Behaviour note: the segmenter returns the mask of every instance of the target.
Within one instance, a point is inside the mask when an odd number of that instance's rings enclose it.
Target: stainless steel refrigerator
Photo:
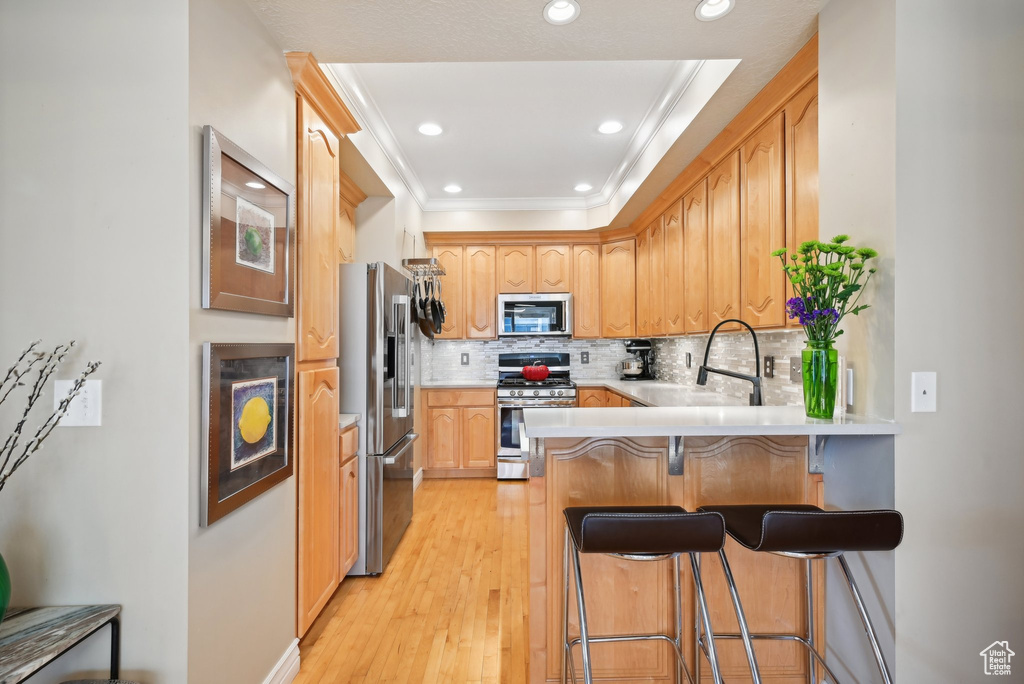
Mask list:
[[[359,414],[359,558],[349,575],[373,575],[383,571],[411,520],[413,509],[413,444],[419,435],[414,434],[411,307],[412,305],[412,278],[382,262],[366,264],[344,264],[340,266],[340,353],[338,361],[341,375],[341,413]]]

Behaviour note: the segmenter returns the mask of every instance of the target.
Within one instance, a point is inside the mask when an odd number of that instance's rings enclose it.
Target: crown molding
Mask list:
[[[285,57],[290,70],[295,88],[316,110],[338,135],[346,135],[360,131],[360,126],[320,67],[312,53],[306,52],[286,52]]]

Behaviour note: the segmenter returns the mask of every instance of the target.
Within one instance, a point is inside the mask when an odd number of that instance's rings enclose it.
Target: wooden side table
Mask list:
[[[116,680],[119,676],[120,642],[119,605],[88,605],[76,606],[41,607],[9,610],[0,626],[0,684],[14,684],[28,679],[47,665],[109,624],[111,628],[110,678]]]

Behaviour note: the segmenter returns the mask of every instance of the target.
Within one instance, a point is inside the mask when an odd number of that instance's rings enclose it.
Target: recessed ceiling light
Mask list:
[[[445,192],[452,193],[458,193],[462,191],[461,187],[455,184],[448,184],[443,188]]]
[[[703,21],[712,21],[721,18],[730,12],[734,6],[734,0],[702,0],[696,8],[695,13],[697,19]]]
[[[244,183],[246,186],[255,189],[265,189],[265,185],[261,183],[253,181]]]
[[[612,134],[620,132],[623,128],[623,124],[617,121],[606,121],[601,124],[598,129],[601,134]]]
[[[555,25],[563,25],[573,22],[579,15],[580,11],[580,7],[576,0],[550,0],[545,6],[543,12],[543,16],[548,23]]]
[[[592,186],[587,183],[579,183],[573,188],[578,192],[587,192],[592,190]]]
[[[418,127],[418,131],[422,134],[429,136],[435,136],[440,134],[444,131],[441,126],[435,123],[428,122],[422,124]]]

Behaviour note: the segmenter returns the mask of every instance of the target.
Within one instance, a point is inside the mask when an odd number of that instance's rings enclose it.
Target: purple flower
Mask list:
[[[798,319],[801,326],[806,326],[825,318],[831,318],[833,323],[837,323],[839,319],[839,313],[836,308],[815,309],[808,311],[806,307],[807,302],[802,298],[795,297],[788,300],[786,304],[787,313],[790,319]],[[814,296],[809,296],[806,301],[814,300]]]

